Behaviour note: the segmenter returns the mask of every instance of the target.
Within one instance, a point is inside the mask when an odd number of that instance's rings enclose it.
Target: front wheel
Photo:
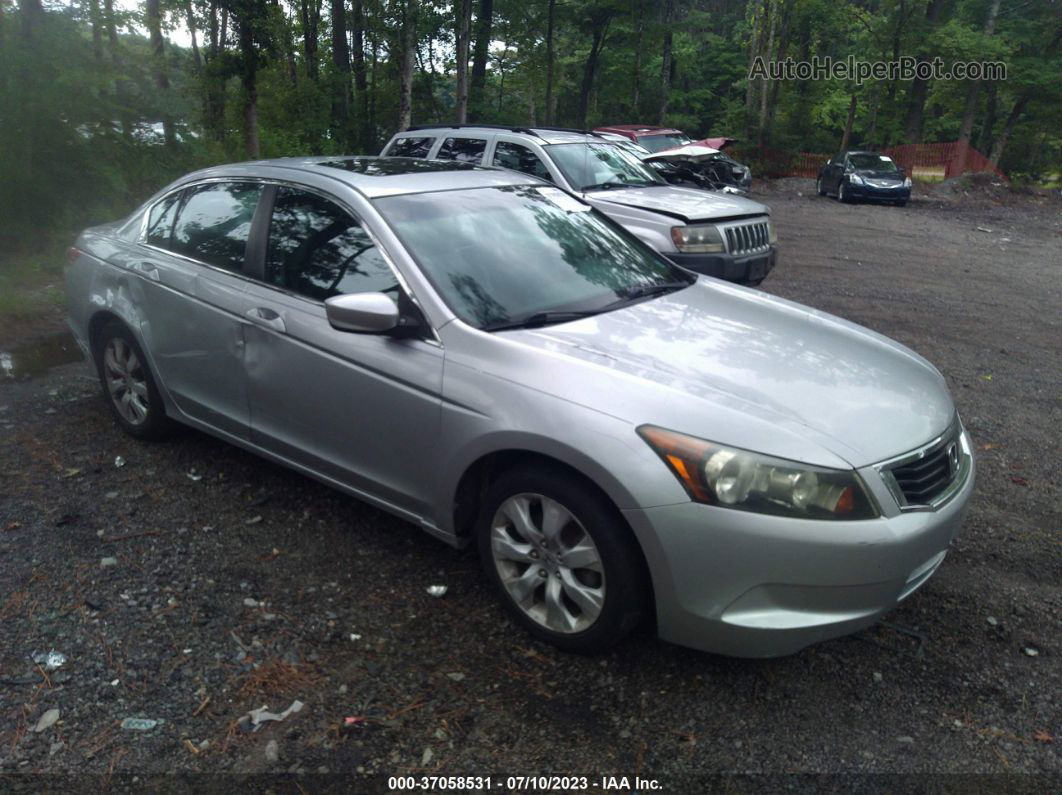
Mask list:
[[[898,207],[905,207],[907,203],[907,200],[899,200],[894,203]]]
[[[839,184],[837,197],[840,202],[844,203],[848,203],[850,200],[850,196],[848,192],[846,182],[842,180]]]
[[[486,575],[495,585],[508,612],[533,635],[564,650],[580,653],[599,653],[616,644],[642,620],[648,602],[646,577],[636,544],[621,514],[603,497],[571,477],[546,469],[519,469],[503,474],[489,489],[477,523],[477,543]]]
[[[816,191],[819,196],[825,196],[827,192],[824,187],[821,176],[816,179]]]
[[[156,439],[164,437],[172,430],[173,424],[165,415],[164,405],[142,350],[128,329],[120,323],[112,322],[102,329],[95,342],[94,351],[98,374],[105,397],[118,422],[127,433],[139,439]]]

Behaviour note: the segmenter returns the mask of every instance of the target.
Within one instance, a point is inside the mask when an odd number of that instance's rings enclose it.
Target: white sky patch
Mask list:
[[[172,12],[164,14],[163,25],[163,34],[167,41],[177,46],[191,48],[191,36],[186,24],[183,8],[178,12]],[[115,9],[129,14],[125,28],[147,37],[148,33],[144,22],[144,12],[143,3],[138,0],[115,0]],[[202,45],[202,31],[198,31],[197,36],[200,46]]]

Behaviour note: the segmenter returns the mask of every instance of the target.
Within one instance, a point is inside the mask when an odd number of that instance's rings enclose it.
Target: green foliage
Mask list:
[[[115,12],[113,42],[102,0],[79,0],[68,6],[51,5],[26,21],[19,9],[35,3],[0,1],[0,241],[6,252],[69,234],[79,227],[120,216],[171,179],[200,165],[248,157],[247,112],[255,86],[259,150],[263,157],[355,151],[372,154],[395,130],[398,115],[403,22],[410,0],[361,0],[365,91],[359,90],[352,73],[333,64],[331,2],[305,0],[310,15],[321,3],[315,38],[303,20],[303,0],[190,0],[199,56],[168,41],[156,61],[144,31],[144,8]],[[992,36],[983,30],[992,0],[947,0],[935,24],[926,19],[927,0],[565,0],[555,3],[553,70],[554,124],[574,124],[579,118],[594,36],[602,37],[585,101],[587,125],[660,121],[664,34],[670,32],[672,60],[665,122],[693,134],[743,137],[747,151],[759,144],[789,151],[831,152],[840,144],[852,96],[856,97],[852,145],[881,146],[903,143],[911,85],[902,81],[797,80],[750,84],[747,77],[752,57],[807,59],[816,56],[888,61],[897,56],[940,56],[948,64],[963,60],[1002,60],[1009,68],[1007,80],[983,85],[976,99],[974,142],[986,152],[998,145],[1003,168],[1031,178],[1054,178],[1062,169],[1062,61],[1057,1],[1003,6]],[[486,86],[474,109],[485,123],[524,124],[546,122],[548,0],[495,0]],[[418,0],[412,102],[413,124],[451,121],[455,112],[454,11],[450,0]],[[924,140],[955,140],[970,92],[965,81],[930,81],[925,102]],[[163,30],[187,34],[187,6],[184,0],[162,0]],[[349,115],[337,123],[337,96],[348,91]],[[355,28],[354,0],[346,0],[347,30]],[[161,123],[171,125],[176,141],[163,144]]]

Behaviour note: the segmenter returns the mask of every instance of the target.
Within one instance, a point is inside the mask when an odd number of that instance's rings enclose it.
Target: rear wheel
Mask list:
[[[165,414],[164,406],[142,350],[128,329],[120,323],[113,322],[106,325],[95,339],[94,354],[98,375],[105,396],[111,409],[122,428],[132,436],[142,439],[159,439],[172,430],[174,424]]]
[[[605,498],[573,478],[550,469],[517,469],[502,475],[489,489],[477,523],[477,543],[486,574],[496,587],[505,606],[514,619],[534,635],[562,649],[580,653],[598,653],[614,645],[639,623],[647,606],[647,584],[639,553],[625,521]]]

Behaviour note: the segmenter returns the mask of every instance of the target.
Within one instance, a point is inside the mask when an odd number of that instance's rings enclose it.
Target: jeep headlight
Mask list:
[[[654,426],[644,425],[636,430],[663,460],[682,484],[694,501],[731,509],[801,518],[847,520],[870,519],[880,515],[855,471],[822,468],[721,445]]]
[[[674,244],[679,251],[685,253],[720,253],[724,251],[724,246],[721,234],[715,225],[689,225],[672,227],[671,232],[671,237]]]

